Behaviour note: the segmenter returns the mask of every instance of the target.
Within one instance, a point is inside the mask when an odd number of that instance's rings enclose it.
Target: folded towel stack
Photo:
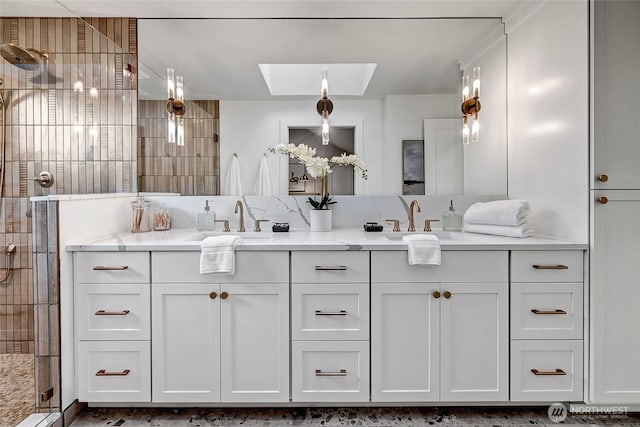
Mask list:
[[[440,242],[437,236],[426,234],[404,235],[402,240],[408,244],[408,263],[411,265],[441,265],[441,253]]]
[[[214,236],[205,238],[202,242],[201,247],[200,270],[200,274],[218,273],[225,274],[235,274],[235,247],[241,239],[236,235],[230,235],[228,236]]]
[[[534,232],[530,218],[531,210],[528,202],[524,200],[498,200],[484,203],[480,202],[473,205],[464,213],[464,230],[468,232],[497,235],[522,238],[533,236]]]

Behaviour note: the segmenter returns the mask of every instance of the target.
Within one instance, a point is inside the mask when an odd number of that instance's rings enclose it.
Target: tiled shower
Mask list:
[[[21,378],[11,378],[17,370],[0,366],[3,373],[7,372],[0,381],[0,399],[12,408],[0,408],[0,425],[14,425],[31,412],[60,412],[58,336],[59,332],[59,302],[57,226],[56,203],[38,202],[33,209],[28,197],[42,195],[137,191],[137,143],[136,136],[137,114],[137,39],[135,19],[21,18],[0,18],[0,44],[12,44],[45,52],[49,57],[34,71],[21,69],[0,59],[1,90],[5,100],[6,110],[5,128],[6,150],[4,193],[0,205],[0,255],[11,242],[18,247],[12,260],[13,270],[8,280],[0,285],[0,364],[4,362],[3,355],[24,356],[22,367],[35,363],[35,368],[19,371],[31,377],[30,399],[22,399],[20,409],[10,398]],[[46,170],[53,174],[56,183],[48,189],[40,188],[31,178]],[[5,272],[5,256],[0,256],[0,273]],[[49,387],[53,387],[53,396],[45,401]]]

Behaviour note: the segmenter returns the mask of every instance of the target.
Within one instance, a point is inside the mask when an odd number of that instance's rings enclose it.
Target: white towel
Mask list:
[[[464,222],[470,224],[488,224],[504,226],[518,226],[523,224],[528,220],[530,213],[530,208],[529,203],[525,200],[497,200],[499,201],[483,202],[476,203],[467,209],[464,215]]]
[[[441,265],[441,253],[440,242],[437,236],[428,234],[417,234],[415,235],[406,235],[401,239],[408,244],[408,261],[409,265]]]
[[[235,274],[235,247],[241,239],[236,235],[230,235],[228,236],[213,236],[205,238],[201,244],[200,274],[220,273],[227,274]]]
[[[224,191],[224,195],[243,195],[242,182],[242,176],[240,171],[240,167],[239,160],[236,154],[234,153],[228,166],[227,171]]]
[[[464,231],[467,232],[496,235],[511,237],[522,238],[534,236],[534,230],[532,224],[528,221],[523,224],[518,226],[506,226],[486,224],[469,224],[465,223],[464,227]]]
[[[255,186],[254,191],[255,195],[262,196],[272,196],[272,186],[270,178],[270,175],[267,158],[264,153],[260,162]]]

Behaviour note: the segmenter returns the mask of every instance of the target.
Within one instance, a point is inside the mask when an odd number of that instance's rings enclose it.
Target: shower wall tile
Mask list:
[[[178,192],[185,195],[219,194],[219,143],[218,139],[219,129],[218,112],[220,102],[213,100],[186,101],[185,130],[185,145],[181,147],[167,142],[167,113],[165,109],[166,101],[145,101],[138,102],[138,139],[139,190],[150,192]]]
[[[36,396],[51,385],[56,390],[50,402],[36,402],[37,411],[60,410],[59,375],[59,274],[57,230],[57,202],[36,202],[33,207],[28,197],[44,195],[137,191],[137,78],[137,20],[127,18],[108,18],[85,21],[67,18],[0,18],[0,43],[12,43],[46,52],[50,58],[36,71],[23,70],[0,60],[1,90],[7,102],[5,123],[6,145],[5,178],[0,206],[0,254],[11,242],[18,247],[12,259],[13,270],[7,282],[0,285],[0,353],[37,353],[36,374]],[[43,189],[30,179],[43,170],[51,171],[56,183],[49,189]],[[4,277],[6,259],[0,258],[0,278]],[[82,87],[74,84],[82,81]]]

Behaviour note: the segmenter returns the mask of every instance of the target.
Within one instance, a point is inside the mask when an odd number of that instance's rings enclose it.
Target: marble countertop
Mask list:
[[[82,242],[74,242],[66,246],[66,251],[200,251],[201,242],[205,237],[213,235],[228,235],[235,234],[241,236],[241,241],[235,249],[239,251],[255,251],[274,250],[278,251],[317,250],[407,250],[407,244],[401,240],[403,235],[418,233],[398,232],[366,232],[356,229],[336,229],[329,232],[310,232],[306,230],[293,230],[285,233],[261,232],[232,232],[228,233],[199,231],[194,229],[174,229],[166,231],[154,231],[143,233],[134,233],[126,232],[105,236]],[[439,237],[442,250],[583,250],[588,248],[587,244],[536,237],[522,238],[515,238],[460,232],[444,232],[436,230],[432,233]]]

